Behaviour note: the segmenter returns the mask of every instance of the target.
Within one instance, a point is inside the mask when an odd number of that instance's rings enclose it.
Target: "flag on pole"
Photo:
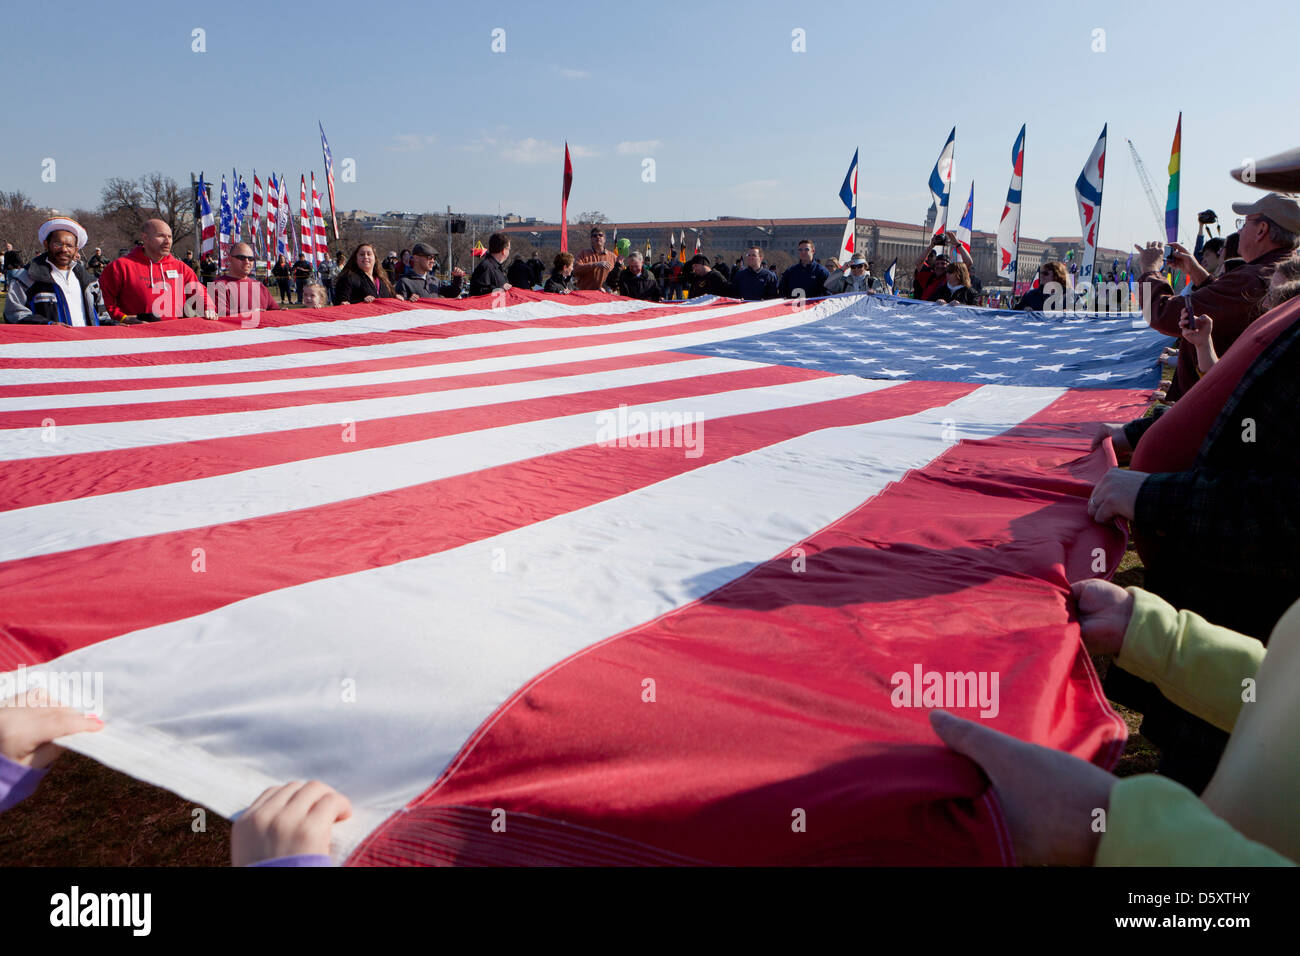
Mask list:
[[[305,257],[309,262],[316,263],[314,232],[308,200],[305,174],[300,174],[300,199],[299,212],[300,236],[299,245],[301,257]]]
[[[268,272],[276,261],[276,251],[278,243],[279,207],[279,187],[273,172],[268,180],[265,239],[266,239],[265,256]]]
[[[339,236],[335,198],[335,188],[334,171],[331,152],[322,125],[318,119],[320,130],[326,177],[326,182],[331,212],[335,240],[338,240]]]
[[[1006,201],[999,225],[997,236],[998,252],[998,278],[1014,279],[1016,275],[1018,256],[1018,238],[1021,210],[1023,166],[1026,127],[1023,123],[1012,149],[1012,172]]]
[[[1167,242],[1171,244],[1178,241],[1181,150],[1181,111],[1177,123],[1168,170],[1169,180],[1165,218]]]
[[[220,197],[220,222],[218,233],[219,267],[224,272],[228,265],[229,248],[231,243],[231,232],[233,225],[233,213],[228,194],[226,178],[223,173],[222,178]]]
[[[200,247],[200,257],[216,250],[216,227],[202,172],[199,177],[198,189],[199,195],[201,240]]]
[[[565,147],[565,154],[562,181],[562,219],[560,241],[560,252],[568,252],[567,221],[567,205],[573,180],[573,172],[569,149],[566,140]]]
[[[262,249],[259,241],[260,221],[264,212],[264,199],[263,186],[254,169],[253,180],[252,205],[250,223],[250,236],[252,243],[254,255],[261,255]]]
[[[1082,254],[1078,272],[1079,282],[1090,286],[1093,277],[1098,237],[1104,178],[1107,126],[1104,126],[1095,146],[1077,180],[1075,189],[1081,226]]]
[[[856,250],[855,245],[857,206],[857,196],[858,150],[856,149],[840,191],[839,196],[847,211],[847,217],[839,258],[840,262],[847,265],[848,260]]]
[[[936,210],[932,239],[944,235],[947,231],[949,198],[954,171],[955,130],[954,126],[938,157],[934,169],[930,175],[928,185]]]
[[[320,197],[315,183],[313,170],[311,178],[312,216],[314,237],[315,261],[318,265],[326,262],[329,256],[328,241],[320,204]]]
[[[281,174],[278,182],[279,196],[279,203],[276,234],[277,238],[276,255],[283,255],[288,259],[290,251],[289,247],[292,241],[291,234],[291,208],[287,191],[285,175]]]
[[[678,251],[679,261],[684,264],[687,258],[686,253],[686,244],[685,227],[680,234],[680,239]]]
[[[969,255],[971,251],[971,237],[973,229],[973,207],[974,185],[972,180],[969,198],[956,231],[957,240],[962,249]]]
[[[645,258],[648,264],[650,259],[652,255],[651,246],[651,241],[648,236],[645,243]]]
[[[234,227],[232,231],[232,241],[239,242],[243,240],[243,221],[246,215],[250,199],[250,194],[244,179],[238,174],[236,170],[232,169],[232,181],[234,185],[235,195],[232,205],[234,217]]]
[[[897,287],[896,278],[898,261],[896,256],[891,264],[885,272],[885,282],[891,294],[896,294]]]

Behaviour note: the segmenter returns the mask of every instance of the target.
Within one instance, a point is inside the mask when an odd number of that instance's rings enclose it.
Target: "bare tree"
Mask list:
[[[611,222],[602,212],[597,211],[582,212],[577,221],[578,224],[603,224]]]
[[[8,192],[0,191],[0,243],[8,241],[28,259],[38,251],[36,235],[40,223],[48,217],[48,210],[40,208],[25,194],[19,191]]]
[[[193,236],[194,221],[191,190],[187,187],[182,187],[173,179],[157,171],[143,175],[134,181],[118,177],[108,179],[101,191],[100,214],[130,236],[137,236],[145,220],[158,217],[172,229],[174,245],[178,247]]]

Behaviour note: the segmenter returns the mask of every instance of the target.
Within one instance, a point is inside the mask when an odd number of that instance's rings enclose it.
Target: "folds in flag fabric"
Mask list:
[[[231,235],[233,228],[233,213],[227,189],[226,179],[223,173],[220,196],[220,223],[218,232],[219,248],[219,267],[223,272],[228,266],[229,249],[231,242]]]
[[[198,189],[200,220],[200,257],[216,250],[217,237],[215,224],[208,194],[208,188],[204,181],[202,172],[199,174]]]
[[[841,263],[845,264],[856,250],[855,238],[856,234],[858,149],[855,153],[838,196],[847,209],[847,219],[839,257]]]
[[[1181,113],[1180,111],[1171,150],[1171,156],[1168,169],[1169,180],[1165,218],[1167,243],[1174,243],[1178,241],[1181,152]]]
[[[568,252],[567,223],[567,207],[573,179],[573,172],[569,149],[566,140],[565,147],[565,154],[562,181],[562,208],[560,246],[560,252]]]
[[[378,303],[263,315],[259,328],[187,318],[136,330],[0,326],[0,679],[37,669],[103,675],[103,731],[69,739],[69,747],[230,817],[271,784],[320,778],[350,797],[355,816],[334,829],[334,857],[352,863],[723,864],[1014,863],[1000,806],[981,771],[934,736],[919,684],[947,674],[954,712],[1109,768],[1122,750],[1125,725],[1108,707],[1068,609],[1068,582],[1088,575],[1099,548],[1114,568],[1125,549],[1121,530],[1090,521],[1085,502],[1114,456],[1088,447],[1097,422],[1135,418],[1156,381],[1164,337],[1122,315],[1082,319],[846,295],[809,304],[705,298],[669,305],[580,292],[561,299],[510,289],[504,302]],[[806,813],[807,830],[791,828],[792,807]],[[490,825],[505,810],[507,836]]]
[[[884,276],[886,285],[890,294],[897,294],[897,288],[896,278],[897,274],[897,256],[893,261],[886,271]]]
[[[312,172],[311,177],[312,217],[315,257],[315,263],[320,264],[326,262],[329,257],[328,241],[320,204],[320,198]]]
[[[300,174],[299,234],[300,232],[299,246],[300,254],[310,262],[315,263],[316,259],[313,229],[307,194],[306,178],[304,174]]]
[[[928,185],[936,210],[936,215],[933,228],[932,239],[947,232],[949,198],[954,175],[955,125],[937,158],[935,167],[929,178]]]
[[[973,229],[973,207],[974,185],[972,181],[969,197],[958,226],[955,232],[958,242],[964,251],[969,255],[971,251],[971,237]]]
[[[276,262],[277,248],[279,244],[278,228],[280,220],[280,187],[274,174],[270,175],[268,182],[266,233],[266,260],[268,272]]]
[[[243,240],[243,221],[247,214],[250,201],[250,193],[244,178],[232,170],[232,181],[235,185],[235,199],[233,203],[234,225],[232,233],[233,241],[238,242]]]
[[[998,255],[998,277],[1015,280],[1018,258],[1018,237],[1020,221],[1023,181],[1023,166],[1026,128],[1023,124],[1012,149],[1012,172],[1005,205],[1000,221],[997,235]]]
[[[264,210],[264,198],[262,184],[254,169],[251,213],[249,224],[251,242],[255,255],[262,255],[262,250],[259,240],[259,226]]]
[[[330,205],[333,229],[336,242],[339,237],[339,233],[337,221],[337,209],[335,199],[335,183],[332,156],[323,128],[323,124],[318,119],[318,125],[320,129],[327,190]]]
[[[281,174],[278,181],[278,206],[276,232],[276,256],[283,255],[288,258],[290,254],[290,245],[292,241],[291,216],[292,211],[288,194],[285,175]]]
[[[1092,282],[1095,264],[1104,181],[1104,173],[1107,133],[1107,126],[1104,126],[1095,146],[1077,180],[1075,189],[1081,227],[1082,245],[1082,256],[1078,264],[1077,283],[1086,285]]]

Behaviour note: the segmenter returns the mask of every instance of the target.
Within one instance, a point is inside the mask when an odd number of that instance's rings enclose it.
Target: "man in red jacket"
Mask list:
[[[217,312],[202,285],[189,267],[171,255],[172,235],[170,227],[163,220],[151,219],[143,223],[139,245],[128,254],[113,261],[103,273],[100,283],[106,308],[113,319],[129,322],[202,315],[209,319],[217,318]]]

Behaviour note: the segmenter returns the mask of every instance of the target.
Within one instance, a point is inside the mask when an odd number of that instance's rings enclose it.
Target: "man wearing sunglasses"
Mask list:
[[[266,310],[278,310],[278,306],[266,287],[252,276],[256,261],[251,248],[247,243],[239,242],[231,246],[227,270],[210,285],[210,296],[215,304],[219,316],[254,314]]]

